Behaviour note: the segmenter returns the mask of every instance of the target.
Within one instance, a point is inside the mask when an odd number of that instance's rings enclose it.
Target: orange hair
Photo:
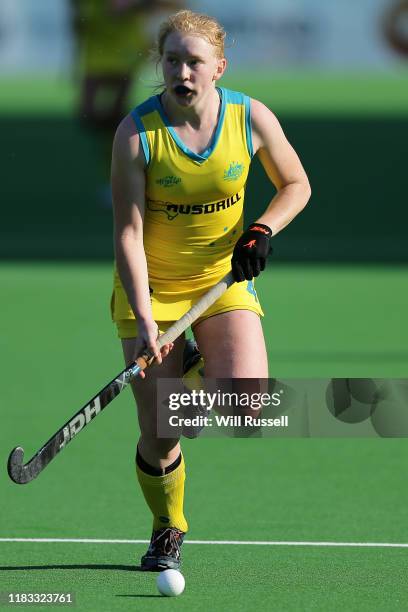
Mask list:
[[[158,62],[162,59],[165,41],[168,35],[175,32],[197,35],[206,39],[215,49],[217,59],[224,58],[224,49],[226,33],[224,29],[216,19],[207,15],[189,10],[182,10],[170,16],[161,24],[159,31],[156,45],[152,52]]]

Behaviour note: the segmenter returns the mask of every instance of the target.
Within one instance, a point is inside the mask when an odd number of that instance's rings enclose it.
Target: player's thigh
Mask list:
[[[213,316],[201,321],[194,328],[194,334],[204,359],[205,367],[205,376],[211,378],[268,378],[267,352],[260,317],[255,312],[247,310],[234,310]]]
[[[164,358],[161,365],[153,364],[146,371],[146,377],[144,380],[137,376],[131,383],[138,410],[139,423],[142,435],[149,437],[153,439],[157,437],[157,382],[158,378],[181,378],[183,374],[182,370],[183,364],[182,360],[185,341],[184,334],[174,341],[174,347],[167,357]],[[134,352],[135,338],[122,339],[122,346],[126,364],[131,363],[134,357]]]

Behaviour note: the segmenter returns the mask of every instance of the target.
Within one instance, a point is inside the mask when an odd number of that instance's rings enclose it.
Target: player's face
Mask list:
[[[180,105],[187,107],[196,104],[213,86],[214,82],[220,78],[225,70],[226,60],[217,58],[215,48],[207,40],[196,35],[188,35],[177,32],[173,32],[167,36],[164,44],[162,62],[163,73],[167,94]]]

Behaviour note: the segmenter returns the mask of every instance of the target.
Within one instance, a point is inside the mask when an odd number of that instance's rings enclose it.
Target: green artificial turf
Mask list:
[[[77,610],[254,610],[389,610],[404,609],[408,604],[405,564],[406,548],[341,547],[211,544],[212,540],[301,542],[408,543],[406,469],[406,440],[373,438],[245,439],[203,437],[196,440],[182,440],[187,469],[185,510],[190,527],[182,558],[187,591],[176,600],[158,597],[154,575],[135,570],[146,544],[0,542],[0,592],[75,592]],[[2,379],[0,444],[3,468],[0,472],[0,538],[84,538],[148,540],[152,524],[137,484],[134,465],[137,426],[132,394],[127,390],[31,483],[19,487],[9,480],[5,468],[8,453],[16,445],[24,446],[27,460],[45,440],[123,367],[120,347],[108,315],[112,266],[83,264],[1,264],[2,303],[1,356]],[[287,378],[355,376],[407,377],[406,330],[403,325],[407,305],[406,268],[271,266],[256,285],[266,314],[264,324],[272,375]],[[203,539],[207,544],[187,543]]]

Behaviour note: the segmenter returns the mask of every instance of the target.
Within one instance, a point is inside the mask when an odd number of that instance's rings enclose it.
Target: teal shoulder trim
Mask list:
[[[245,97],[243,93],[231,90],[229,89],[221,88],[226,99],[226,103],[235,104],[239,104],[243,105],[244,103],[244,99]]]
[[[250,97],[245,95],[244,97],[245,105],[245,122],[246,136],[248,152],[251,158],[254,156],[252,136],[251,111],[251,102]]]
[[[156,107],[155,104],[155,100],[156,96],[151,96],[151,97],[144,101],[144,102],[137,106],[135,110],[137,111],[140,117],[141,117],[154,111]]]
[[[250,98],[246,95],[241,92],[239,92],[223,88],[222,90],[227,104],[236,104],[241,105],[245,107],[245,125],[247,148],[249,156],[252,158],[254,154],[253,151],[252,134],[251,117],[251,113]]]
[[[146,164],[148,165],[150,161],[150,151],[145,128],[141,118],[145,115],[155,110],[155,105],[154,101],[155,97],[153,96],[141,104],[131,111],[131,115],[137,127],[144,155],[146,160]]]

